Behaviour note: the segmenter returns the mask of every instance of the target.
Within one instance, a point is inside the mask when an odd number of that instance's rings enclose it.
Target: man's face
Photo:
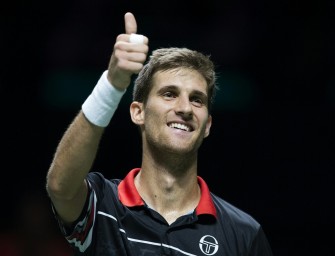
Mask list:
[[[207,84],[204,78],[198,72],[187,69],[171,70],[156,73],[153,78],[153,85],[146,104],[143,110],[143,115],[142,134],[144,143],[175,153],[183,153],[196,152],[200,146],[204,138],[209,135],[211,124],[211,117],[208,112],[208,105]]]

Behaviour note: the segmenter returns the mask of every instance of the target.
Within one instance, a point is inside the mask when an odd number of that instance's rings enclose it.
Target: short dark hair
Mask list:
[[[208,100],[209,98],[208,107],[209,111],[211,110],[216,92],[217,89],[215,68],[214,64],[210,58],[210,56],[194,50],[183,48],[169,47],[171,48],[161,48],[153,51],[148,61],[138,75],[134,83],[133,96],[133,101],[141,102],[145,104],[152,86],[152,79],[154,74],[159,71],[164,71],[176,69],[185,68],[197,71],[203,76],[207,83]]]

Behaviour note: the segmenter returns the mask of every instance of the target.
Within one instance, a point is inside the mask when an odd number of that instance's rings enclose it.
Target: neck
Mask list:
[[[170,223],[174,222],[177,218],[190,212],[195,209],[200,199],[200,189],[197,180],[197,176],[196,167],[193,165],[181,171],[181,167],[176,170],[172,170],[164,166],[150,165],[144,161],[141,170],[135,179],[135,184],[139,193],[143,199],[148,205],[159,213]]]

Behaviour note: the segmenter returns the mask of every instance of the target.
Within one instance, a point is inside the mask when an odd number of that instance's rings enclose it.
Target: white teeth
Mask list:
[[[175,128],[180,129],[185,131],[189,131],[190,130],[189,127],[188,127],[185,125],[177,123],[171,123],[170,126],[171,128]]]

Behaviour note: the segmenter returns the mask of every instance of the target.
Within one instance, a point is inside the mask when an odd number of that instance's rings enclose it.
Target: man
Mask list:
[[[250,216],[210,192],[204,180],[197,175],[197,154],[203,139],[209,135],[212,121],[210,108],[216,89],[216,80],[214,66],[208,56],[185,48],[168,48],[155,50],[145,66],[148,50],[148,38],[137,34],[137,26],[135,18],[132,13],[125,13],[125,26],[126,34],[121,34],[117,38],[107,71],[105,71],[91,94],[84,103],[80,111],[63,136],[58,146],[47,176],[47,189],[56,216],[67,240],[75,249],[78,255],[258,255],[272,255],[270,247],[260,224]],[[132,169],[123,180],[105,178],[101,173],[90,171],[104,130],[108,124],[134,74],[138,74],[133,91],[133,101],[130,106],[131,119],[139,128],[142,139],[142,160],[141,167]]]

